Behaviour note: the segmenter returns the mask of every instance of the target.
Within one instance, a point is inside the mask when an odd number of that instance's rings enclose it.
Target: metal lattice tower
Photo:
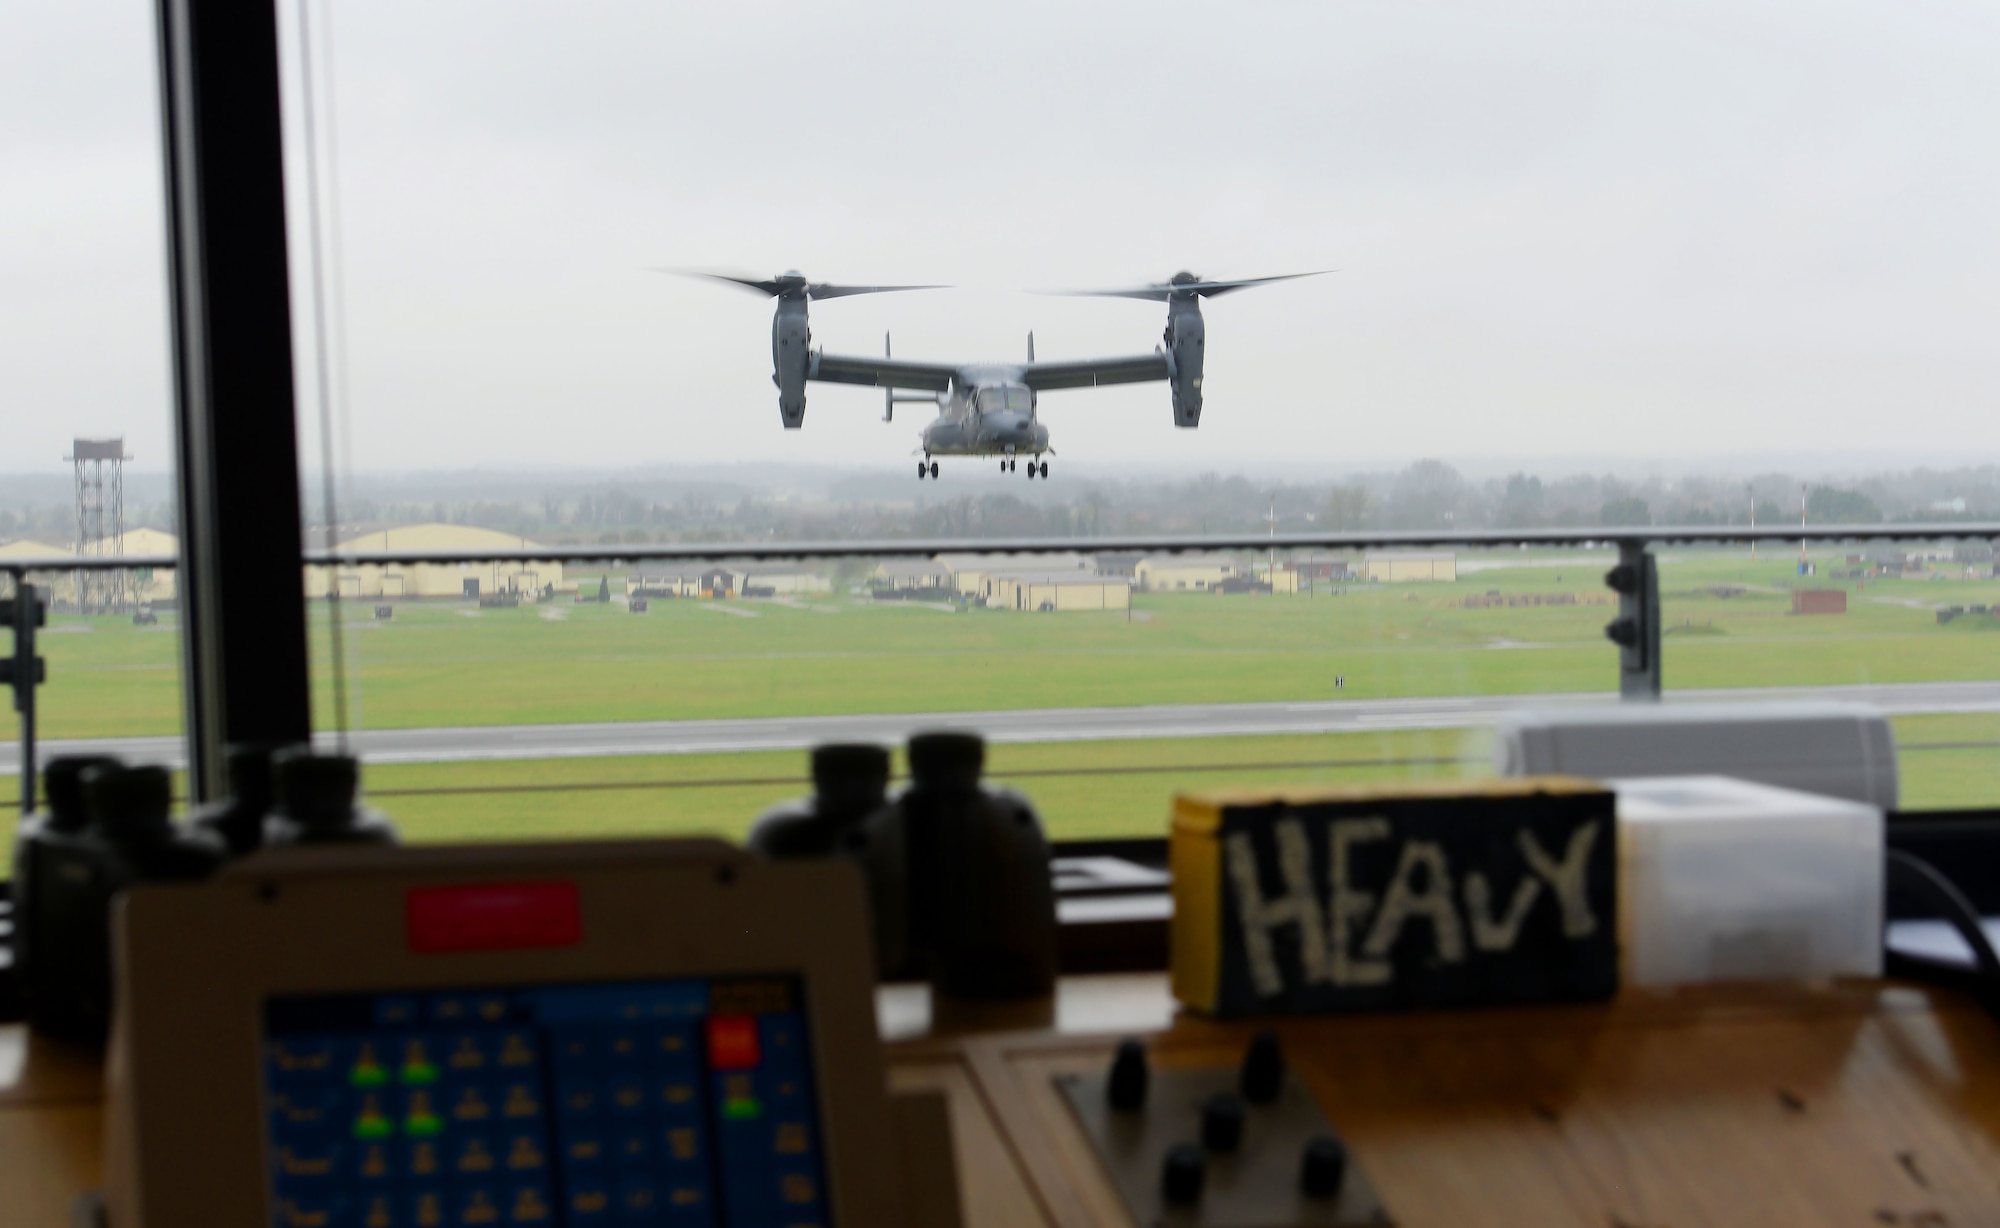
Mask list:
[[[123,464],[128,458],[121,437],[109,439],[75,439],[70,459],[75,465],[76,554],[80,557],[120,557],[124,552]],[[130,605],[128,578],[123,571],[77,572],[76,597],[79,612],[110,612]]]

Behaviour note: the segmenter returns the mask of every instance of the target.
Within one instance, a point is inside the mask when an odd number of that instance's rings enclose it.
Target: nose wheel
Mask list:
[[[927,476],[933,479],[937,478],[939,474],[938,462],[934,461],[919,461],[917,468],[917,475],[921,481]]]
[[[1031,460],[1028,470],[1028,475],[1031,481],[1037,476],[1039,471],[1039,476],[1046,479],[1048,475],[1048,463],[1044,461],[1038,464]]]

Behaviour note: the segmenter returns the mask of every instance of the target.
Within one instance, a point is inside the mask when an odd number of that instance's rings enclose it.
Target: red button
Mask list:
[[[406,895],[406,936],[412,952],[432,953],[572,946],[582,941],[579,897],[575,883],[562,881],[469,884],[412,888]]]
[[[707,1020],[707,1042],[710,1068],[716,1070],[737,1070],[755,1068],[760,1062],[760,1048],[756,1017],[747,1015],[715,1015]]]

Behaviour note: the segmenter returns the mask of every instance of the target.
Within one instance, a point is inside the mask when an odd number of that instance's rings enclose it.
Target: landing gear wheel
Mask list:
[[[917,475],[921,481],[927,474],[927,462],[919,461],[917,468]]]
[[[1036,475],[1036,469],[1035,464],[1031,463],[1027,472],[1030,480],[1034,479]]]
[[[935,461],[929,462],[929,473],[931,478],[936,479],[939,475],[939,464]]]
[[[1008,468],[1008,462],[1004,459],[1000,461],[1000,472],[1006,472]]]
[[[1048,465],[1046,461],[1042,461],[1039,466],[1040,472],[1040,476],[1046,479],[1048,476]]]

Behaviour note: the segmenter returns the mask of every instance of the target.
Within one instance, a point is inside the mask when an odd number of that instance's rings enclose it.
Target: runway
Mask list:
[[[973,729],[995,742],[1056,742],[1469,728],[1490,725],[1502,712],[1527,707],[1585,708],[1618,702],[1608,694],[1540,694],[1396,699],[880,714],[583,724],[372,730],[352,734],[350,741],[368,763],[379,764],[795,750],[828,741],[900,742],[913,732],[941,728]],[[2000,682],[1933,683],[1670,691],[1668,704],[1835,700],[1869,703],[1889,715],[2000,713]],[[128,761],[183,765],[184,745],[178,736],[44,741],[37,758],[76,753],[111,753]],[[0,743],[0,774],[19,773],[19,743]],[[321,733],[315,741],[331,747],[333,735]]]

